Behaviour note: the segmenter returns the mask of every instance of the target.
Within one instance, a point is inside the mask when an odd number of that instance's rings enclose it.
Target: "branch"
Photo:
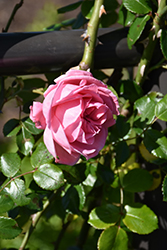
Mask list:
[[[82,70],[86,70],[90,69],[93,65],[94,52],[96,43],[97,33],[99,25],[99,21],[102,14],[105,12],[103,4],[104,0],[95,0],[94,8],[90,21],[89,21],[87,30],[85,34],[83,35],[85,43],[85,47],[83,57],[79,65],[80,69]]]
[[[152,59],[153,53],[155,49],[156,43],[157,43],[158,33],[160,30],[161,26],[161,22],[163,17],[167,12],[166,0],[161,0],[159,4],[158,10],[153,21],[153,26],[149,34],[149,39],[147,47],[145,48],[141,59],[139,65],[136,77],[136,82],[141,85],[143,84],[146,78],[149,71],[149,67],[151,59]]]
[[[53,199],[54,201],[55,197],[57,190],[56,190],[45,203],[43,207],[43,210],[39,212],[38,212],[35,214],[34,215],[32,219],[32,221],[29,227],[29,228],[26,233],[19,249],[20,250],[24,250],[28,241],[30,237],[38,222],[42,215],[46,210],[52,201]]]
[[[23,4],[24,0],[20,0],[20,2],[16,4],[12,12],[7,24],[5,28],[5,29],[2,30],[2,32],[8,32],[9,26],[10,28],[11,22],[12,22],[17,11]]]

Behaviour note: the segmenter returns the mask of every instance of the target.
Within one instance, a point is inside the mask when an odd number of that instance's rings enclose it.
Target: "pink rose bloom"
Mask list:
[[[94,78],[90,72],[79,70],[70,70],[64,75],[62,75],[55,80],[56,85],[50,85],[44,94],[45,98],[43,104],[35,101],[30,108],[30,117],[35,124],[37,128],[44,129],[44,142],[49,151],[54,157],[56,162],[69,165],[74,165],[79,159],[81,154],[87,159],[95,157],[104,146],[108,132],[108,127],[112,126],[115,122],[113,115],[119,115],[118,107],[119,107],[117,98],[107,87],[104,83]]]

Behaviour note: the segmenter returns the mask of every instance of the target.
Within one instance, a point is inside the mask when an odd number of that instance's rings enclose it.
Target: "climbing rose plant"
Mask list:
[[[4,113],[6,103],[12,99],[16,100],[19,115],[10,117],[3,127],[3,133],[5,138],[1,144],[0,171],[0,248],[5,249],[27,249],[34,250],[38,249],[83,250],[95,249],[104,250],[130,250],[135,248],[134,243],[137,236],[148,235],[153,232],[158,234],[158,240],[161,235],[158,226],[164,230],[161,224],[166,215],[157,213],[157,207],[162,207],[167,211],[167,170],[166,166],[167,152],[166,124],[161,127],[162,122],[167,122],[167,94],[147,88],[152,85],[152,76],[166,71],[167,45],[166,18],[167,8],[166,1],[144,0],[103,0],[93,1],[82,0],[58,9],[59,14],[80,8],[78,16],[47,27],[45,31],[54,31],[68,28],[77,29],[84,27],[85,31],[82,36],[81,43],[85,43],[85,48],[82,59],[78,66],[65,72],[57,72],[47,73],[41,77],[13,77],[1,76],[0,108]],[[141,58],[134,75],[130,69],[93,70],[94,46],[103,46],[105,42],[120,35],[121,40],[123,32],[127,32],[127,44],[129,50],[139,48]],[[97,27],[105,28],[118,23],[127,28],[113,31],[102,36],[104,40],[97,39]],[[152,210],[148,205],[148,200],[142,197],[153,197],[157,199],[158,193],[158,206],[151,204]],[[7,32],[16,11],[23,4],[21,0],[14,10],[5,30]],[[9,139],[12,147],[7,149],[8,143]],[[125,62],[121,58],[120,65]],[[159,239],[158,244],[164,243]]]

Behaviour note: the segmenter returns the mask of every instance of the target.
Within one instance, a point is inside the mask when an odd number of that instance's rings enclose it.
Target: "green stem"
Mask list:
[[[24,0],[20,0],[20,2],[16,4],[12,12],[10,17],[6,26],[3,30],[3,32],[8,32],[9,26],[10,28],[11,22],[12,22],[17,11],[23,4]]]
[[[34,218],[31,223],[29,227],[29,228],[26,233],[19,249],[20,250],[26,249],[25,248],[27,243],[30,237],[38,222],[42,215],[46,210],[52,201],[53,200],[54,200],[56,194],[56,190],[45,203],[43,207],[43,210],[39,212],[34,215]]]
[[[146,78],[149,71],[150,62],[152,58],[155,47],[157,42],[158,32],[160,29],[162,18],[167,12],[166,0],[161,0],[159,4],[158,10],[153,21],[153,26],[149,34],[148,40],[148,44],[146,48],[145,48],[139,64],[138,70],[136,76],[136,80],[137,84],[142,85],[144,82]]]
[[[59,234],[57,239],[54,245],[54,249],[57,250],[58,250],[61,240],[62,240],[68,226],[69,226],[70,222],[69,220],[67,223],[63,224],[62,229]]]
[[[82,70],[86,70],[90,69],[93,65],[94,53],[96,43],[97,33],[99,25],[99,22],[101,15],[100,11],[103,5],[104,0],[95,0],[94,9],[90,20],[88,24],[87,31],[84,38],[85,42],[85,47],[83,57],[79,65],[80,69]]]
[[[0,190],[0,192],[4,190],[3,189],[9,185],[10,183],[16,179],[28,174],[34,173],[36,170],[36,169],[25,173],[23,173],[10,179],[11,180],[7,182]]]

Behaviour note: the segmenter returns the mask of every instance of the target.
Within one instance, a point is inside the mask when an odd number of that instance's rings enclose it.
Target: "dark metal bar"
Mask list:
[[[72,67],[78,65],[81,60],[84,48],[84,43],[80,37],[84,30],[70,30],[66,31],[41,32],[23,33],[0,33],[0,75],[16,75],[33,74],[50,72],[65,71]],[[95,60],[94,69],[107,68],[127,67],[136,65],[139,61],[141,56],[140,49],[140,45],[133,46],[132,50],[129,50],[127,44],[127,29],[117,29],[108,28],[106,29],[99,29],[98,38],[101,44],[97,44],[95,51]]]

